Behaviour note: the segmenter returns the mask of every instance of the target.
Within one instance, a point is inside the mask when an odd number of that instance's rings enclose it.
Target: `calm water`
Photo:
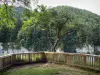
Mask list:
[[[22,53],[29,52],[29,51],[23,48],[20,50],[14,49],[14,53]],[[10,53],[6,53],[8,52],[6,51],[5,50],[3,55],[2,50],[0,50],[0,56],[9,54],[13,54],[13,52],[10,48],[8,51]]]

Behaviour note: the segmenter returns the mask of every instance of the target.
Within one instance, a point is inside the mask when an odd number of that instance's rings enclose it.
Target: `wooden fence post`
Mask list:
[[[4,58],[0,57],[0,71],[3,67],[3,59]]]
[[[86,64],[86,55],[84,55],[84,64]]]
[[[42,56],[41,58],[43,59],[40,59],[44,62],[48,61],[47,60],[46,55],[44,52],[39,53],[43,55]]]
[[[12,64],[16,64],[16,54],[12,54],[11,62]]]
[[[69,64],[70,58],[68,54],[66,56],[67,60],[67,64]]]
[[[29,61],[30,64],[31,62],[31,55],[32,54],[28,53]]]

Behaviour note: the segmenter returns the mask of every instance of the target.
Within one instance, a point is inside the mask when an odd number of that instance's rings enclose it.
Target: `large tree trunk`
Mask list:
[[[7,48],[7,54],[9,54],[9,50]]]
[[[12,49],[12,53],[14,54],[14,49]]]
[[[2,48],[2,52],[4,55],[4,50]]]
[[[54,52],[56,52],[56,47],[59,41],[59,39],[57,39],[54,44],[52,50]]]
[[[94,54],[97,54],[97,49],[95,45],[94,46]]]
[[[48,33],[47,37],[50,45],[50,51],[52,51],[53,44],[52,43],[50,37],[50,31],[47,31]]]

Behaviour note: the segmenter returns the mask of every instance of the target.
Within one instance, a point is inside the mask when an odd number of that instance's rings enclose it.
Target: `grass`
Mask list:
[[[27,69],[12,70],[11,72],[11,70],[0,74],[1,75],[49,75],[54,74],[57,70],[58,69],[45,68],[46,69],[38,68],[29,68]]]
[[[39,64],[35,65],[30,65],[24,66],[13,68],[11,68],[11,69],[4,72],[0,72],[0,75],[100,75],[100,73],[96,73],[88,71],[81,70],[76,68],[68,67],[64,65],[50,64]]]

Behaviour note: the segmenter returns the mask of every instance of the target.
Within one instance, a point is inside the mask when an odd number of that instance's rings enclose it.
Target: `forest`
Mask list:
[[[24,7],[21,6],[17,7],[12,4],[10,5],[9,6],[7,2],[4,2],[4,3],[0,5],[0,41],[2,48],[3,52],[4,50],[8,51],[8,49],[11,49],[14,53],[14,49],[16,49],[20,50],[22,46],[23,47],[29,51],[34,51],[32,52],[41,51],[50,51],[56,52],[56,49],[59,48],[64,51],[67,52],[75,52],[76,48],[81,48],[85,45],[89,46],[90,45],[94,48],[95,54],[97,54],[99,53],[96,48],[98,46],[100,46],[100,15],[98,15],[89,11],[72,7],[68,6],[46,7],[48,6],[42,5],[37,5],[37,6],[34,10]]]

